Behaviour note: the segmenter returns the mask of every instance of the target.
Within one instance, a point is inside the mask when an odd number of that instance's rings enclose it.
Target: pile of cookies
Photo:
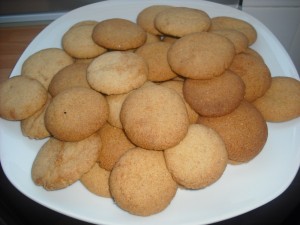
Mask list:
[[[43,186],[47,190],[55,190],[65,188],[79,180],[90,192],[103,197],[111,197],[119,207],[134,215],[147,216],[160,212],[170,204],[178,188],[195,190],[205,188],[217,181],[222,175],[228,163],[237,164],[248,162],[260,153],[266,143],[268,134],[267,122],[281,122],[293,119],[300,116],[300,81],[287,77],[271,77],[270,71],[260,54],[249,47],[256,41],[257,35],[255,28],[247,22],[236,18],[223,16],[211,18],[204,10],[182,7],[164,5],[153,5],[142,10],[137,16],[136,23],[125,19],[115,18],[99,21],[82,21],[69,28],[62,37],[62,48],[49,48],[38,51],[26,59],[22,66],[21,75],[12,77],[0,85],[0,114],[3,119],[21,121],[21,128],[23,135],[33,139],[49,138],[39,151],[32,165],[32,178],[35,184]]]

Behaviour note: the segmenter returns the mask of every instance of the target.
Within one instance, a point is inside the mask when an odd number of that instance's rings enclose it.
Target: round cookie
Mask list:
[[[99,196],[108,198],[111,197],[109,189],[109,181],[110,171],[108,171],[100,167],[98,163],[95,163],[93,167],[86,173],[81,176],[80,181],[89,191]]]
[[[153,81],[164,81],[169,80],[177,76],[177,74],[172,71],[168,62],[167,58],[167,54],[171,44],[166,42],[154,42],[156,43],[152,43],[144,45],[139,48],[135,51],[136,54],[144,58],[147,63],[149,71],[147,76],[148,80]]]
[[[147,36],[145,31],[140,27],[136,24],[128,20],[119,18],[113,18],[111,19],[103,20],[96,25],[93,31],[92,35],[92,39],[99,45],[103,47],[108,49],[119,50],[125,50],[134,49],[143,45],[146,40]]]
[[[290,120],[296,118],[300,116],[300,83],[297,79],[289,77],[273,77],[270,88],[266,92],[264,95],[253,102],[254,106],[261,112],[266,121],[275,122],[282,122]]]
[[[154,22],[156,15],[162,11],[171,7],[173,6],[163,5],[153,5],[143,9],[138,15],[136,20],[137,24],[141,27],[146,31],[151,34],[157,35],[161,35],[161,31],[160,33],[156,28],[154,24]]]
[[[165,158],[168,169],[177,183],[182,186],[189,189],[198,189],[206,187],[217,181],[222,175],[227,165],[228,157],[224,142],[217,132],[212,129],[200,124],[194,124],[189,126],[188,132],[185,138],[177,145],[164,151]]]
[[[196,123],[197,120],[199,115],[198,114],[196,111],[192,109],[190,105],[188,104],[184,98],[183,93],[183,81],[175,80],[171,80],[169,81],[163,82],[159,85],[170,88],[174,90],[182,97],[184,102],[186,106],[187,111],[189,119],[189,121],[191,124]]]
[[[55,190],[64,188],[79,180],[81,176],[90,170],[90,169],[96,162],[101,144],[101,140],[99,135],[93,135],[79,142],[63,142],[51,137],[41,148],[34,160],[31,172],[32,179],[36,185],[43,186],[47,190]]]
[[[233,61],[229,68],[233,72],[241,77],[241,78],[245,84],[245,99],[250,102],[252,102],[263,95],[267,91],[271,84],[271,76],[270,71],[267,65],[261,60],[257,57],[253,56],[249,54],[240,53],[234,57]]]
[[[182,37],[188,34],[199,32],[207,31],[211,24],[210,18],[207,13],[201,10],[197,9],[190,8],[184,7],[171,7],[164,10],[157,14],[155,18],[154,22],[156,29],[160,31],[162,34],[177,37]]]
[[[232,72],[227,70],[221,76],[213,78],[208,80],[204,80],[186,79],[183,86],[183,94],[185,99],[194,110],[198,113],[203,116],[221,116],[229,113],[233,111],[240,103],[244,99],[245,91],[245,86],[243,80],[237,75]]]
[[[54,97],[55,96],[59,93],[69,88],[74,87],[81,87],[90,88],[86,78],[87,68],[89,64],[85,63],[75,63],[68,66],[67,66],[56,73],[50,83],[48,89],[49,93]]]
[[[70,28],[67,32],[65,32],[62,38],[62,46],[65,51],[71,56],[75,58],[93,58],[98,56],[102,54],[107,51],[106,49],[98,45],[93,41],[92,36],[93,30],[96,24],[88,24],[84,25],[82,24],[80,25],[74,26]]]
[[[237,30],[241,32],[247,37],[249,44],[250,45],[251,45],[255,42],[257,38],[257,34],[256,30],[251,24],[246,21],[236,18],[225,16],[219,16],[217,17],[211,18],[211,24],[210,31],[215,30],[226,30],[228,29],[233,30],[231,29]]]
[[[268,132],[267,126],[266,122],[260,112],[250,103],[244,100],[234,111],[229,114],[223,116],[217,117],[203,117],[199,116],[198,123],[210,127],[219,133],[225,144],[228,154],[228,159],[235,162],[244,163],[249,161],[259,154],[263,148],[267,140]]]
[[[110,95],[111,94],[121,94],[126,93],[143,85],[143,83],[147,80],[148,70],[147,64],[144,59],[140,56],[134,53],[130,52],[113,51],[102,55],[98,57],[92,61],[87,69],[87,80],[91,87],[96,90],[103,93]]]
[[[21,74],[37,80],[41,82],[46,89],[47,89],[53,77],[58,71],[74,62],[74,59],[70,56],[63,50],[58,48],[46,48],[48,49],[43,49],[33,54],[26,59],[22,65]]]
[[[234,46],[231,41],[224,37],[220,35],[214,34],[210,32],[203,32],[199,33],[194,33],[183,37],[176,41],[170,48],[168,52],[168,61],[170,65],[172,70],[178,74],[184,77],[195,79],[210,79],[217,76],[221,75],[230,65],[235,55],[235,50]]]
[[[21,120],[27,118],[32,115],[43,107],[47,100],[47,90],[43,87],[41,83],[34,79],[28,77],[22,76],[16,76],[8,79],[0,84],[0,117],[9,120]]]
[[[45,124],[48,131],[56,138],[63,141],[78,141],[86,138],[100,129],[105,123],[108,117],[108,106],[105,97],[101,94],[91,89],[79,87],[73,87],[75,88],[70,88],[62,92],[53,98],[46,111],[45,116]]]
[[[132,92],[128,95],[123,104],[120,114],[120,119],[127,137],[137,146],[147,149],[158,150],[163,150],[171,147],[179,143],[184,137],[186,135],[189,123],[188,117],[185,105],[181,96],[172,89],[156,85],[149,85]]]
[[[111,171],[114,165],[125,152],[134,147],[135,147],[128,139],[125,134],[123,130],[112,126],[107,123],[106,124],[102,126],[98,132],[101,138],[102,143],[102,147],[99,153],[99,159],[98,157],[99,166],[104,169]]]
[[[155,214],[164,210],[169,205],[176,193],[177,189],[177,184],[173,179],[166,166],[164,156],[162,151],[154,151],[138,148],[134,148],[125,153],[116,164],[111,173],[109,182],[111,194],[117,205],[124,210],[132,214],[142,216],[147,216]]]

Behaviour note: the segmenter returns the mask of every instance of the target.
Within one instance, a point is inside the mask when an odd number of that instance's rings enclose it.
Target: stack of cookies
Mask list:
[[[49,138],[40,149],[32,165],[32,178],[35,184],[43,186],[47,190],[55,190],[65,188],[77,181],[81,182],[88,190],[99,196],[112,198],[119,207],[134,215],[147,216],[163,211],[171,202],[179,187],[183,189],[198,189],[207,188],[221,177],[229,163],[235,164],[246,163],[258,155],[265,145],[268,135],[267,122],[281,122],[293,119],[300,116],[300,81],[287,77],[271,77],[270,71],[260,54],[249,47],[258,39],[255,28],[247,22],[239,19],[224,16],[211,18],[207,13],[199,9],[161,5],[153,5],[141,11],[137,16],[136,23],[125,19],[113,18],[101,21],[82,21],[69,28],[62,37],[62,48],[48,48],[35,53],[25,60],[22,67],[21,75],[10,78],[0,86],[0,114],[3,119],[21,121],[21,128],[23,135],[33,139]]]

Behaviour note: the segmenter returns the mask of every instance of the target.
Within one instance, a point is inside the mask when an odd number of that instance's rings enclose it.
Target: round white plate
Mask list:
[[[216,222],[236,216],[258,207],[272,200],[282,193],[291,183],[299,167],[300,159],[300,117],[291,121],[280,123],[268,123],[269,135],[267,142],[263,150],[257,157],[247,164],[233,166],[229,165],[224,174],[216,183],[204,189],[195,191],[179,190],[170,205],[163,212],[147,217],[134,216],[122,210],[110,199],[98,197],[88,191],[78,182],[65,189],[57,191],[47,191],[35,185],[31,179],[31,165],[39,149],[46,140],[31,140],[22,136],[19,122],[0,120],[0,156],[3,169],[7,177],[18,190],[33,200],[49,208],[61,213],[87,222],[99,224],[145,224],[173,224],[197,225]],[[64,32],[75,23],[84,20],[101,20],[115,17],[128,19],[135,21],[137,15],[143,8],[155,4],[165,4],[198,8],[204,10],[212,17],[222,15],[239,18],[250,22],[256,29],[258,33],[258,39],[252,47],[262,55],[273,76],[287,76],[298,78],[297,72],[290,58],[280,43],[264,25],[250,15],[231,7],[204,1],[175,1],[161,0],[149,1],[115,0],[101,2],[85,6],[72,11],[59,18],[44,29],[31,43],[20,58],[12,72],[12,76],[20,74],[22,64],[27,57],[39,50],[50,47],[61,47],[61,38]]]

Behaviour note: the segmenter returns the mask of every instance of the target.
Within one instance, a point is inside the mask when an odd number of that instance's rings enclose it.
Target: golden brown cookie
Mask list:
[[[268,132],[267,126],[266,122],[260,112],[250,103],[244,100],[234,111],[229,114],[223,116],[217,117],[203,117],[199,116],[198,123],[205,125],[212,128],[217,131],[222,138],[226,146],[227,151],[229,160],[241,163],[244,163],[249,161],[259,154],[263,148],[267,140]]]
[[[147,64],[144,59],[140,56],[134,53],[130,52],[113,51],[104,54],[98,57],[92,61],[89,65],[87,69],[87,80],[90,86],[94,89],[102,93],[110,95],[111,94],[122,94],[130,92],[132,90],[142,86],[147,79],[148,72],[148,68]]]
[[[142,216],[148,216],[162,211],[169,205],[176,193],[177,189],[177,184],[173,179],[166,166],[164,156],[162,151],[152,151],[139,148],[135,148],[126,152],[116,164],[111,173],[109,182],[111,194],[117,205],[124,210],[132,214]]]
[[[245,91],[245,86],[243,80],[237,75],[232,72],[227,70],[221,76],[213,78],[208,80],[204,80],[186,79],[183,86],[183,90],[184,98],[194,110],[198,113],[203,116],[221,116],[229,113],[233,111],[240,103],[244,99]]]
[[[282,122],[290,120],[296,118],[300,116],[300,83],[297,79],[289,77],[273,77],[270,88],[266,92],[264,95],[253,102],[254,106],[261,112],[264,117],[266,121],[275,122]]]
[[[96,25],[93,31],[92,37],[95,42],[99,45],[103,47],[108,49],[119,50],[125,50],[134,49],[141,46],[146,40],[147,36],[145,31],[140,27],[136,24],[128,20],[119,18],[113,18],[111,19],[103,20]]]
[[[43,107],[47,100],[47,90],[43,87],[41,83],[34,79],[28,77],[22,76],[16,76],[8,79],[0,84],[0,117],[9,120],[21,120],[27,118],[32,115]]]
[[[58,48],[46,48],[48,49],[43,49],[29,56],[24,62],[22,66],[21,73],[23,75],[31,78],[36,79],[41,82],[46,89],[47,89],[53,77],[58,71],[74,62],[74,59],[70,56],[63,50]]]
[[[170,66],[167,59],[167,54],[171,44],[166,42],[154,42],[156,43],[152,43],[144,45],[139,48],[135,51],[136,54],[144,58],[147,63],[149,71],[147,76],[148,80],[153,81],[164,81],[169,80],[177,76],[177,74],[171,70]]]
[[[128,139],[125,134],[123,130],[112,126],[107,123],[101,127],[99,131],[99,134],[101,138],[102,143],[102,147],[100,151],[98,160],[100,167],[109,171],[111,171],[113,167],[115,164],[124,153],[135,146]]]
[[[179,143],[184,137],[186,135],[189,123],[188,117],[185,105],[181,96],[175,91],[171,89],[157,85],[150,85],[141,88],[130,93],[125,100],[121,109],[120,115],[120,119],[126,134],[131,141],[137,146],[147,149],[158,150],[163,150],[171,147]]]
[[[105,97],[101,94],[89,88],[75,87],[66,90],[55,96],[47,109],[45,115],[45,124],[48,131],[56,138],[63,141],[78,141],[86,138],[100,129],[105,123],[108,117],[108,106]]]
[[[111,197],[109,189],[109,183],[110,171],[108,171],[100,167],[98,163],[95,163],[93,167],[87,172],[81,176],[80,180],[83,185],[91,192],[99,196],[108,198]]]
[[[78,142],[63,142],[51,137],[41,148],[36,157],[33,163],[31,173],[34,183],[43,187],[48,190],[55,190],[64,188],[79,180],[82,175],[90,170],[93,165],[95,164],[98,157],[99,150],[101,147],[101,138],[96,134]]]
[[[231,41],[224,37],[220,35],[214,34],[210,32],[202,32],[200,33],[194,33],[183,37],[176,41],[170,48],[168,52],[168,61],[171,67],[171,69],[181,76],[194,79],[210,79],[217,76],[221,75],[230,65],[235,55],[235,50],[234,46]]]
[[[55,96],[59,93],[69,88],[74,87],[83,87],[90,88],[86,78],[88,64],[86,63],[75,63],[68,66],[67,66],[56,73],[50,83],[48,89],[49,93],[54,97]]]
[[[203,10],[185,7],[170,7],[158,13],[155,17],[154,23],[157,30],[159,30],[162,34],[177,37],[182,37],[188,34],[199,32],[207,31],[211,24],[211,20],[208,14]]]
[[[256,30],[251,24],[244,20],[232,17],[226,16],[217,16],[219,17],[215,17],[211,18],[211,25],[210,30],[219,30],[234,29],[239,31],[243,33],[247,38],[249,42],[249,45],[251,45],[255,42],[257,38],[257,34]]]
[[[234,57],[233,61],[229,68],[233,72],[241,77],[241,78],[245,84],[246,89],[245,90],[245,100],[252,102],[263,95],[271,85],[271,76],[270,71],[267,65],[263,61],[256,57],[249,54],[240,53]]]
[[[185,138],[177,145],[164,151],[165,158],[168,169],[177,183],[182,186],[189,189],[198,189],[203,188],[217,181],[222,175],[227,165],[228,157],[224,142],[217,132],[212,129],[200,124],[194,124],[189,126],[188,132]]]

